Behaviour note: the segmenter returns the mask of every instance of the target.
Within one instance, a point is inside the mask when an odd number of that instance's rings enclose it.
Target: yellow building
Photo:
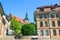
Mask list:
[[[37,28],[37,33],[39,38],[60,38],[60,5],[58,4],[54,4],[56,5],[50,5],[46,6],[38,7],[34,13],[34,18]]]

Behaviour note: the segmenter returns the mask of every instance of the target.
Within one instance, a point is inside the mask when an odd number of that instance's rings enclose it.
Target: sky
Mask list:
[[[34,22],[34,14],[33,14],[37,7],[41,7],[42,6],[55,4],[60,4],[60,0],[0,0],[1,3],[3,7],[4,11],[8,16],[10,13],[23,19],[25,18],[26,13],[27,11],[28,17],[30,22]]]

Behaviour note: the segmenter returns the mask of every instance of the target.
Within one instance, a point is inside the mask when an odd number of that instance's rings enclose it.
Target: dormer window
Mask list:
[[[55,5],[51,7],[51,11],[52,9],[54,11],[57,5],[56,3]]]
[[[40,11],[44,11],[44,7],[43,9],[41,6]]]
[[[53,7],[51,7],[51,10],[53,10]]]
[[[53,6],[53,9],[57,8],[55,7],[57,6]]]
[[[53,7],[53,9],[55,9],[57,5],[56,3]]]

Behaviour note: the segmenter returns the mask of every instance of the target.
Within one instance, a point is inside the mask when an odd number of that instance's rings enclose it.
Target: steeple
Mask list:
[[[28,15],[26,11],[26,15],[24,20],[28,20],[29,21]]]

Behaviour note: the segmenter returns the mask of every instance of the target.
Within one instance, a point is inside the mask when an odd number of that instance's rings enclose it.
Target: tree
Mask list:
[[[36,30],[35,25],[34,23],[30,23],[28,24],[24,24],[21,29],[22,35],[32,35],[36,34]]]
[[[19,22],[15,17],[11,20],[10,29],[11,29],[15,32],[15,36],[22,34],[21,33],[21,26],[22,26],[21,22]]]

